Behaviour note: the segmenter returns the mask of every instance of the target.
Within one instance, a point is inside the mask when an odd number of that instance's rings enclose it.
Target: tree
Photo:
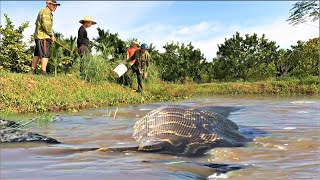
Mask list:
[[[289,76],[292,71],[296,65],[296,62],[294,61],[292,61],[292,54],[293,56],[292,50],[288,49],[289,50],[281,49],[277,52],[279,53],[279,58],[274,61],[277,73],[276,72],[276,77],[279,78],[283,76]]]
[[[290,24],[296,25],[301,23],[305,23],[306,21],[306,19],[310,19],[311,17],[311,21],[315,21],[319,19],[320,14],[319,13],[319,1],[311,0],[313,1],[308,0],[310,1],[300,1],[295,3],[290,11],[291,14],[290,17],[286,20],[290,22]]]
[[[171,45],[167,43],[164,47],[166,51],[160,55],[159,59],[155,62],[160,71],[162,79],[166,81],[177,81],[186,82],[190,80],[199,80],[201,77],[201,69],[202,63],[205,59],[199,48],[194,50],[194,46],[190,43],[187,45],[176,43],[176,44],[172,42]]]
[[[291,76],[300,77],[307,76],[312,75],[310,76],[315,76],[319,75],[319,67],[320,53],[319,55],[320,49],[320,38],[315,38],[313,39],[312,39],[307,42],[298,41],[296,45],[292,46],[292,54],[289,58],[289,62],[290,60],[293,64],[294,62],[294,67],[291,73]]]
[[[232,38],[228,39],[227,38],[223,44],[218,45],[218,50],[217,54],[218,58],[214,62],[214,69],[218,70],[217,78],[220,80],[251,80],[264,79],[271,76],[275,75],[275,68],[273,64],[273,60],[278,58],[277,51],[278,47],[274,41],[269,42],[265,37],[264,33],[261,38],[258,38],[257,34],[250,35],[246,33],[245,37],[241,37],[239,32],[237,32]]]
[[[148,51],[151,56],[152,61],[157,61],[159,58],[160,54],[158,50],[156,50],[156,47],[152,44],[154,43],[150,43]]]
[[[15,27],[10,19],[7,14],[4,14],[5,19],[6,21],[6,25],[4,26],[0,25],[0,33],[1,37],[0,44],[0,70],[7,70],[13,72],[28,72],[30,69],[30,67],[32,59],[32,53],[28,48],[26,43],[22,41],[24,36],[23,35],[24,30],[28,27],[29,22],[25,22],[20,26],[16,29],[15,28]]]
[[[94,42],[93,45],[97,51],[98,52],[100,52],[103,57],[107,59],[109,59],[109,57],[111,57],[110,59],[123,58],[123,57],[126,52],[126,42],[122,40],[118,37],[118,33],[110,33],[110,31],[108,30],[106,31],[100,28],[97,28],[98,32],[98,37],[93,39]]]
[[[138,43],[138,39],[136,38],[132,38],[128,39],[125,43],[126,43],[126,47],[129,48],[131,45],[133,41],[137,41]]]

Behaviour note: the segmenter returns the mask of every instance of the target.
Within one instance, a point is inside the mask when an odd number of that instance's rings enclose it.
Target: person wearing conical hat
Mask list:
[[[96,22],[91,19],[91,17],[87,16],[84,17],[84,18],[79,21],[82,25],[80,27],[78,31],[77,45],[77,49],[79,54],[81,58],[80,65],[80,75],[82,75],[83,71],[83,66],[82,57],[87,53],[90,51],[90,43],[89,38],[88,38],[86,29],[90,27],[93,25],[97,24]]]

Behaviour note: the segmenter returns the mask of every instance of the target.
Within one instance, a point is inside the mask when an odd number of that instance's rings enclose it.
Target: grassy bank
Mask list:
[[[302,83],[299,81],[284,81],[246,82],[219,83],[201,84],[185,84],[185,85],[160,82],[146,85],[146,90],[143,96],[132,91],[133,89],[125,88],[117,84],[105,82],[99,83],[89,83],[74,76],[68,76],[46,77],[34,75],[7,73],[0,73],[0,113],[9,112],[14,113],[37,112],[42,112],[68,110],[69,111],[90,107],[113,106],[123,104],[139,104],[149,102],[170,101],[186,99],[193,97],[206,95],[247,94],[292,95],[302,94],[311,95],[316,95],[320,92],[317,81],[306,83]]]

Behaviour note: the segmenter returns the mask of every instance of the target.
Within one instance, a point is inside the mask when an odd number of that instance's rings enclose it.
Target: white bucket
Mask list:
[[[113,71],[115,73],[113,73],[116,78],[122,77],[121,76],[125,73],[126,73],[128,69],[127,68],[124,64],[121,64],[117,66]]]

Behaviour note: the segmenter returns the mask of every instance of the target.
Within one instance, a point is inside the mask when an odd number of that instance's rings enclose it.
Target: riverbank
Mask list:
[[[253,82],[237,82],[219,83],[197,84],[176,84],[161,82],[150,84],[146,84],[146,89],[145,94],[141,95],[133,91],[129,88],[125,88],[118,84],[106,82],[96,84],[84,81],[75,76],[58,76],[54,77],[48,76],[47,77],[35,75],[8,73],[0,73],[0,113],[52,112],[57,111],[74,111],[85,108],[131,104],[138,104],[150,102],[171,101],[186,99],[198,96],[223,95],[248,94],[281,95],[318,95],[319,91],[318,82],[304,83],[297,81],[275,81]]]

